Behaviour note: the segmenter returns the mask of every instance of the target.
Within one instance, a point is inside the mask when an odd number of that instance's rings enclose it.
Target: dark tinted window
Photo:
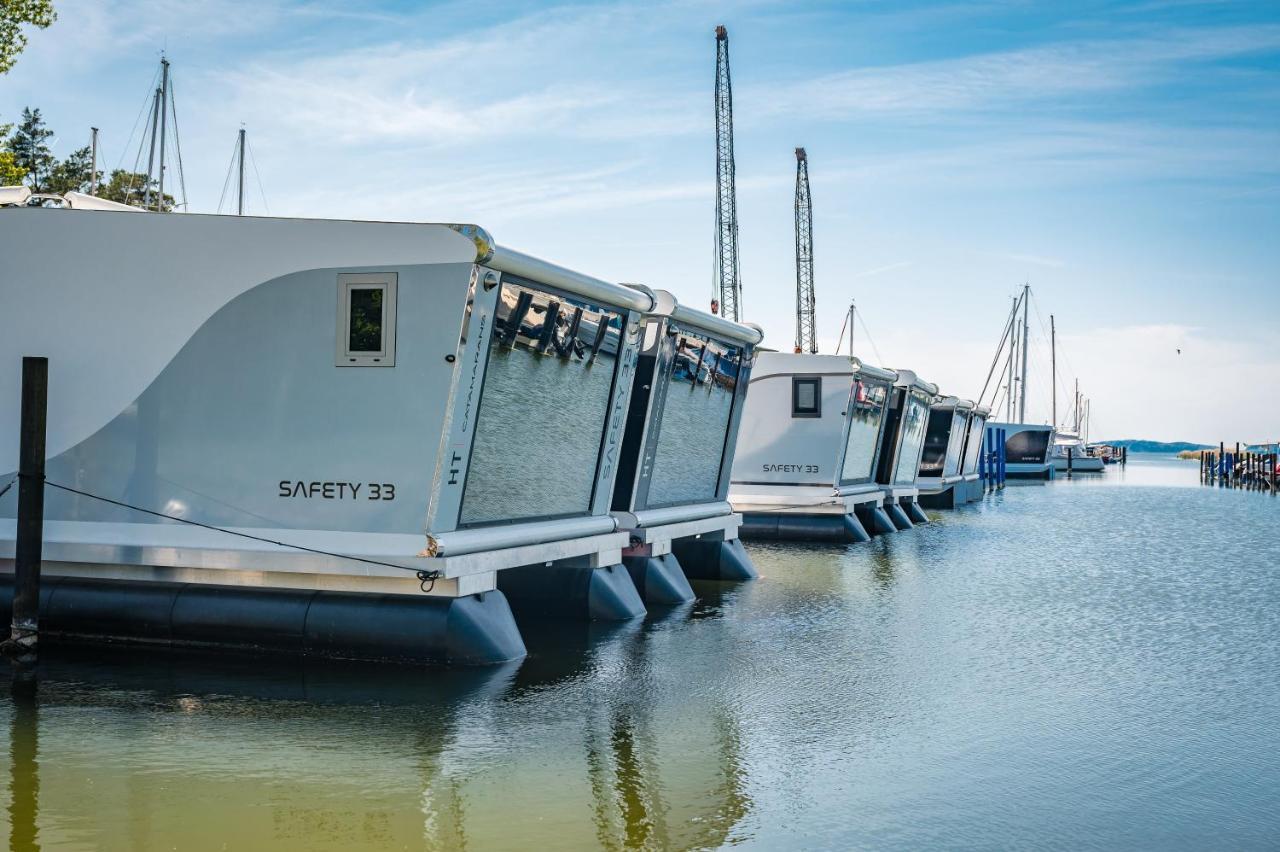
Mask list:
[[[1019,432],[1009,435],[1006,441],[1006,463],[1023,463],[1042,464],[1046,462],[1050,432],[1046,430],[1030,430]]]
[[[952,409],[934,410],[930,412],[919,469],[919,475],[925,477],[939,477],[943,475],[945,459],[950,438],[952,422]]]
[[[811,417],[816,418],[821,416],[821,377],[801,378],[793,378],[792,397],[792,417]]]
[[[349,292],[350,303],[348,348],[350,352],[381,352],[383,348],[383,310],[384,290],[380,287],[366,287],[364,288],[352,288]]]

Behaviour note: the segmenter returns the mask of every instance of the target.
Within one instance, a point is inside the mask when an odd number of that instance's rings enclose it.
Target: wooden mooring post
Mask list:
[[[10,638],[6,646],[10,654],[19,658],[34,657],[37,651],[44,503],[48,360],[43,357],[24,357],[22,367],[21,414],[18,483],[18,510],[17,514],[13,606]]]
[[[1270,443],[1258,444],[1262,451],[1253,450],[1247,444],[1242,448],[1239,443],[1234,444],[1234,452],[1227,452],[1225,442],[1220,442],[1218,451],[1208,450],[1201,451],[1201,480],[1205,485],[1267,492],[1275,496],[1280,485],[1280,471],[1276,470],[1280,462],[1280,443]]]

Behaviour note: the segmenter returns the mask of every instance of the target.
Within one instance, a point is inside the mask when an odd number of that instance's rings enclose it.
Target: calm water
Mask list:
[[[752,547],[765,579],[718,593],[707,587],[696,606],[638,625],[529,634],[530,659],[502,670],[440,673],[308,667],[142,654],[49,656],[35,703],[0,698],[3,812],[16,848],[73,849],[592,849],[741,847],[766,849],[947,848],[1275,849],[1280,841],[1280,499],[1197,487],[1195,463],[1133,458],[1126,472],[1017,488],[922,528],[848,549],[795,546]]]

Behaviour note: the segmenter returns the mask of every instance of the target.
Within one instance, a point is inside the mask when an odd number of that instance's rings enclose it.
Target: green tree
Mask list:
[[[29,187],[34,192],[43,192],[54,160],[46,143],[54,133],[45,126],[39,109],[33,110],[29,107],[24,109],[21,121],[6,143],[6,149],[13,154],[17,166],[25,170]]]
[[[92,178],[91,148],[85,147],[73,152],[52,166],[46,186],[46,191],[61,194],[73,191],[80,192],[89,192]],[[100,170],[98,176],[100,181],[102,174]]]
[[[0,0],[0,75],[8,72],[13,66],[18,56],[27,45],[27,38],[22,29],[23,24],[43,29],[51,25],[57,17],[51,0]]]
[[[97,195],[102,198],[139,207],[143,207],[148,180],[146,175],[118,169],[112,172],[110,179],[101,187]],[[166,212],[173,211],[175,202],[173,197],[166,192],[161,210]],[[151,180],[151,209],[155,210],[158,190],[157,181]]]
[[[18,166],[15,161],[14,156],[11,152],[0,150],[0,186],[15,186],[21,183],[26,175],[26,171]]]

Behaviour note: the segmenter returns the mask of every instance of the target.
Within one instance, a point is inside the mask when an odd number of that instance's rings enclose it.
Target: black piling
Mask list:
[[[598,354],[607,336],[609,328],[607,316],[602,314],[597,318],[597,331],[591,347],[589,360],[594,360]]]
[[[517,299],[517,304],[508,317],[507,324],[505,328],[502,341],[505,346],[513,346],[532,303],[533,297],[532,293],[522,290]]]
[[[559,343],[555,343],[557,353],[563,358],[571,357],[574,353],[582,317],[584,312],[582,308],[578,307],[574,311],[563,345]]]
[[[548,305],[544,318],[544,322],[541,333],[535,348],[539,354],[545,353],[552,340],[557,327],[560,308],[560,303],[552,302]]]
[[[18,484],[18,503],[14,576],[14,592],[10,640],[7,646],[11,654],[20,658],[27,656],[34,657],[37,651],[44,498],[48,360],[43,357],[24,357],[22,365],[21,413]]]
[[[1068,478],[1071,478],[1073,474],[1073,448],[1069,446],[1067,449],[1067,472]]]

